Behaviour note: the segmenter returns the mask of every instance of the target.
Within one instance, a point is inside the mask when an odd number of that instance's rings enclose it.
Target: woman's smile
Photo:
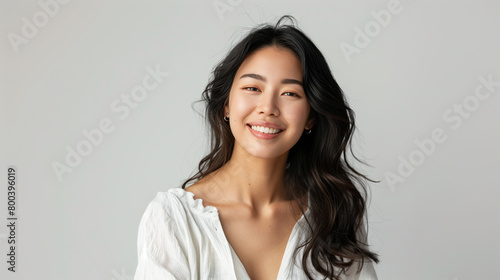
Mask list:
[[[256,137],[262,139],[273,139],[277,137],[283,130],[272,128],[260,126],[253,126],[247,125],[251,133]]]

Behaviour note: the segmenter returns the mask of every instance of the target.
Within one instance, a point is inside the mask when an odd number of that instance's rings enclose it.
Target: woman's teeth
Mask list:
[[[276,134],[282,131],[283,130],[273,128],[258,126],[251,126],[252,129],[263,133],[274,134]]]

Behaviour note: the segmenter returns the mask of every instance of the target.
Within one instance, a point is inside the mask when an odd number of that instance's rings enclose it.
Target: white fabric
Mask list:
[[[164,192],[159,192],[147,207],[139,225],[138,236],[138,262],[134,280],[187,279],[250,279],[243,265],[225,237],[219,218],[217,209],[212,206],[204,207],[201,199],[194,199],[194,194],[179,188],[174,188]],[[277,279],[307,279],[301,268],[302,251],[299,251],[295,262],[293,260],[293,253],[306,237],[307,230],[304,217],[301,217],[293,229],[286,247]],[[376,280],[377,277],[372,263],[365,263],[361,272],[357,275],[355,270],[350,276],[345,276],[345,280]],[[309,211],[304,214],[308,215]]]

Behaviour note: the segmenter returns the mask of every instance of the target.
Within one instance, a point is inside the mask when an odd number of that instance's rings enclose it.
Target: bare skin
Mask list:
[[[262,204],[258,207],[249,203],[252,199],[248,197],[242,201],[237,198],[242,196],[234,191],[234,184],[231,188],[230,176],[224,174],[223,167],[218,172],[204,178],[185,190],[195,194],[195,199],[202,198],[204,206],[215,206],[218,210],[220,219],[226,238],[242,263],[251,279],[276,279],[290,234],[294,226],[303,214],[297,206],[293,207],[292,201],[278,199],[267,204]],[[251,187],[251,182],[246,186]]]

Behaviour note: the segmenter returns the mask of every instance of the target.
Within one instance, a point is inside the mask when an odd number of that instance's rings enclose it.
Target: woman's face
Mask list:
[[[237,71],[232,84],[228,103],[225,107],[225,113],[229,113],[230,127],[235,140],[234,152],[244,152],[252,156],[262,158],[274,158],[285,155],[298,141],[305,129],[310,129],[314,121],[308,119],[310,106],[302,86],[302,64],[291,50],[272,46],[256,50],[245,59]]]

